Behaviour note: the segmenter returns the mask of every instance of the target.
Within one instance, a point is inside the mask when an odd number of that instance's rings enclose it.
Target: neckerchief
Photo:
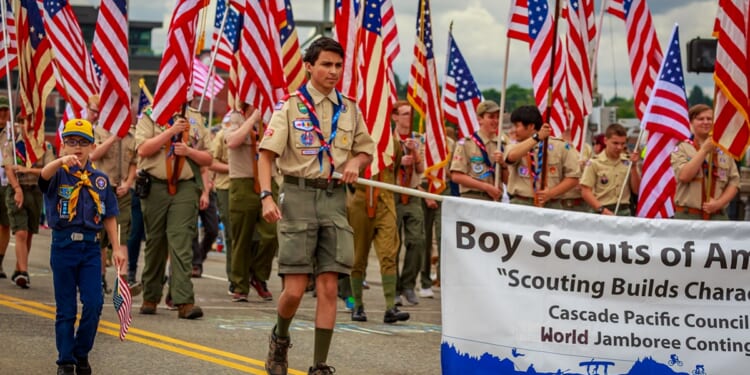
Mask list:
[[[488,171],[479,176],[481,180],[482,179],[486,178],[493,174],[494,174],[494,168],[492,162],[491,162],[485,145],[481,138],[478,134],[478,132],[474,132],[471,136],[471,138],[475,144],[479,147],[482,154],[483,160],[488,167]]]
[[[325,152],[329,158],[330,166],[330,170],[328,178],[330,182],[335,166],[330,147],[335,138],[337,131],[337,124],[341,113],[342,105],[342,98],[340,93],[336,89],[335,91],[338,102],[338,104],[333,104],[334,112],[331,122],[331,131],[329,141],[326,141],[320,126],[320,121],[315,111],[312,97],[309,92],[306,85],[302,85],[297,91],[299,98],[308,110],[311,121],[313,125],[313,129],[318,136],[321,144],[317,154],[321,172],[323,169],[323,153]]]
[[[89,177],[93,174],[84,167],[72,173],[70,171],[68,165],[64,164],[62,167],[67,173],[78,179],[78,180],[74,186],[69,201],[69,221],[72,221],[76,214],[76,207],[79,200],[81,188],[86,186],[97,208],[98,214],[103,214],[102,206],[98,192],[93,187]]]
[[[533,157],[533,150],[529,152],[527,156],[529,171],[532,177],[532,186],[535,193],[537,189],[537,183],[542,171],[542,165],[541,161],[543,157],[544,148],[538,145],[537,148],[537,155],[536,162]]]

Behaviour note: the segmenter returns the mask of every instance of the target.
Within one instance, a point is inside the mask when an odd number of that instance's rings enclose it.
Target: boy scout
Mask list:
[[[228,128],[231,122],[227,120],[222,123],[222,127],[217,133],[212,143],[211,151],[213,159],[210,169],[214,172],[214,182],[217,196],[217,200],[220,219],[224,226],[224,250],[226,261],[225,269],[227,275],[227,279],[231,279],[231,260],[233,244],[232,238],[232,227],[229,218],[229,198],[230,182],[228,160],[228,149],[225,140],[225,132]],[[234,288],[230,281],[229,292],[234,293]]]
[[[139,157],[138,168],[150,175],[150,191],[147,197],[141,199],[146,235],[146,245],[144,251],[145,262],[142,277],[144,300],[140,310],[141,314],[155,314],[157,305],[162,295],[164,273],[168,255],[170,259],[171,274],[169,287],[173,303],[178,306],[178,318],[195,319],[203,316],[202,310],[194,304],[194,295],[191,277],[193,252],[192,240],[196,231],[198,205],[202,183],[199,167],[211,165],[212,157],[206,150],[208,138],[200,114],[191,109],[186,113],[187,118],[178,115],[171,126],[156,125],[148,116],[142,116],[136,127],[136,149]]]
[[[503,188],[495,186],[495,173],[504,173],[502,180],[505,181],[504,169],[506,168],[502,150],[504,146],[498,135],[500,108],[495,102],[487,100],[480,103],[477,107],[477,112],[480,128],[470,136],[457,141],[451,164],[450,175],[452,181],[460,185],[460,193],[461,197],[494,201],[498,201],[503,196]],[[503,170],[495,171],[496,163]]]
[[[7,189],[8,181],[4,168],[0,168],[0,279],[8,278],[2,267],[3,259],[7,250],[10,238],[10,226],[5,198]],[[10,116],[9,99],[4,96],[0,96],[0,144],[3,148],[8,147],[11,139],[10,134],[10,126],[9,122]],[[0,165],[2,165],[2,156],[0,152]]]
[[[625,150],[627,139],[627,131],[622,125],[612,124],[606,130],[605,150],[586,163],[580,183],[582,197],[596,213],[613,216],[622,190],[623,191],[617,216],[631,216],[629,205],[631,192],[638,192],[641,178],[638,169],[638,154],[634,152],[629,161]],[[625,175],[629,175],[629,180],[625,181]]]
[[[724,210],[737,193],[739,185],[739,173],[733,159],[717,148],[709,138],[713,124],[713,111],[709,106],[699,104],[689,108],[689,117],[691,125],[692,135],[691,139],[680,143],[671,156],[671,162],[677,181],[677,187],[675,197],[675,218],[695,220],[728,220],[728,216]]]
[[[37,184],[42,167],[55,159],[54,151],[51,145],[43,140],[43,131],[38,132],[39,136],[34,140],[31,119],[18,116],[16,120],[15,138],[16,142],[16,155],[13,154],[13,146],[10,142],[4,147],[3,156],[3,165],[8,178],[8,184],[11,188],[6,191],[5,201],[8,211],[10,226],[15,238],[16,257],[17,261],[11,280],[19,287],[25,289],[30,287],[30,279],[28,273],[28,255],[31,248],[33,235],[38,233],[42,208],[42,193]],[[29,143],[23,141],[22,133],[28,134]],[[37,160],[32,163],[32,155],[36,155]]]
[[[551,128],[549,124],[543,123],[542,116],[537,107],[533,106],[522,106],[511,112],[511,122],[515,128],[518,142],[508,147],[506,159],[509,169],[508,192],[511,197],[511,203],[530,205],[537,203],[540,207],[563,209],[563,205],[558,198],[573,187],[577,186],[580,175],[580,168],[575,150],[567,143],[560,139],[549,137],[551,133]],[[547,149],[542,151],[547,153],[547,187],[543,189],[541,185],[542,165],[542,155],[539,149],[539,145],[544,139],[548,139]]]
[[[287,350],[290,345],[289,327],[308,283],[309,274],[315,274],[317,291],[314,356],[313,366],[309,370],[309,374],[332,374],[333,368],[325,365],[336,319],[337,281],[340,274],[349,274],[353,260],[353,244],[352,231],[346,219],[346,193],[343,183],[354,183],[361,170],[371,162],[374,146],[355,101],[342,96],[334,87],[341,78],[344,52],[340,44],[331,38],[323,37],[313,42],[307,50],[303,60],[310,80],[284,102],[278,104],[260,145],[259,174],[263,217],[271,223],[278,222],[279,246],[279,274],[284,275],[284,289],[279,297],[277,323],[269,338],[269,351],[265,367],[269,374],[287,374]],[[284,177],[283,197],[278,207],[272,197],[271,173],[274,160]],[[342,174],[341,182],[331,179],[334,169]]]
[[[44,191],[46,208],[52,233],[50,257],[56,305],[56,316],[55,331],[58,354],[58,374],[92,374],[88,356],[94,343],[103,303],[103,296],[100,285],[101,253],[98,238],[100,232],[105,229],[110,238],[116,238],[118,206],[114,191],[107,176],[89,161],[90,152],[95,149],[92,125],[88,120],[72,119],[65,124],[62,134],[62,157],[47,164],[41,171],[40,185]],[[119,270],[125,271],[127,262],[126,251],[115,240],[113,252]],[[83,306],[77,332],[75,329],[78,291]]]

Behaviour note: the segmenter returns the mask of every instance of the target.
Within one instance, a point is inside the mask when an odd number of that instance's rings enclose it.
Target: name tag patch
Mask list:
[[[312,122],[308,119],[299,119],[293,121],[293,125],[294,129],[300,130],[303,131],[308,131],[308,132],[313,130],[313,126]]]
[[[317,155],[318,151],[317,149],[302,149],[301,152],[302,155]]]

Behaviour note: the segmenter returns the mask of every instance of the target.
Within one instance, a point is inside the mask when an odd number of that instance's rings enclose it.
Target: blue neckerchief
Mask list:
[[[488,171],[484,173],[479,177],[482,179],[488,177],[492,174],[494,174],[494,168],[489,157],[486,147],[480,136],[479,137],[478,132],[474,132],[471,137],[475,144],[479,147],[482,154],[483,160],[488,167]]]

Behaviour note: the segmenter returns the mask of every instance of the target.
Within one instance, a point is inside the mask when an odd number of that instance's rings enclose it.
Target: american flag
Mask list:
[[[15,20],[9,0],[0,0],[1,1],[5,1],[5,14],[3,14],[5,28],[0,35],[0,80],[5,76],[7,72],[13,70],[17,64],[17,42],[16,35]],[[5,36],[7,32],[7,44]]]
[[[139,95],[137,111],[137,115],[140,117],[147,108],[151,107],[153,98],[148,88],[145,83],[145,81],[142,77],[139,81],[139,86],[140,90]]]
[[[571,141],[575,148],[580,152],[584,144],[585,128],[584,124],[585,116],[591,113],[593,105],[592,100],[592,90],[590,59],[591,50],[589,48],[591,43],[583,0],[569,0],[566,15],[568,28],[567,37],[567,62],[566,66],[567,72],[566,80],[567,84],[567,101],[570,114],[568,119],[571,132]]]
[[[95,60],[100,62],[101,73],[100,92],[100,116],[99,121],[103,128],[121,138],[127,136],[131,123],[131,94],[129,77],[128,38],[128,21],[126,0],[102,0],[95,33],[92,50]]]
[[[400,45],[398,40],[398,36],[395,13],[391,0],[382,0],[381,13],[382,35],[386,58],[388,63],[387,68],[388,78],[388,82],[390,86],[391,103],[395,102],[398,98],[395,76],[393,69],[393,64],[400,51]]]
[[[259,109],[264,119],[268,119],[273,109],[273,105],[282,98],[286,89],[277,30],[269,19],[270,11],[270,5],[268,1],[252,0],[245,0],[243,26],[240,39],[238,79],[239,85],[238,95],[240,101],[248,103]]]
[[[514,0],[511,3],[511,7],[508,25],[507,37],[509,38],[516,39],[527,42],[531,42],[528,32],[528,26],[529,22],[528,17],[528,5],[527,0]]]
[[[364,174],[368,178],[377,174],[393,162],[392,158],[394,153],[390,125],[390,115],[392,108],[389,77],[387,73],[390,65],[387,60],[382,13],[382,7],[386,5],[384,0],[366,0],[364,5],[363,30],[361,37],[361,52],[364,57],[359,73],[362,85],[365,89],[361,94],[359,105],[371,136],[377,145],[377,151],[369,168]]]
[[[750,1],[746,0],[736,1],[720,0],[715,33],[718,39],[714,78],[717,88],[715,108],[714,125],[712,136],[713,141],[734,158],[739,159],[743,156],[750,142],[750,80],[748,76],[750,72]]]
[[[301,50],[293,15],[291,1],[289,0],[274,0],[277,8],[275,14],[276,25],[279,31],[281,51],[283,55],[282,63],[287,85],[288,92],[293,92],[302,85],[306,78],[305,71],[303,67]]]
[[[678,26],[675,24],[666,55],[663,59],[653,90],[653,94],[648,103],[641,125],[649,132],[643,169],[642,181],[640,187],[637,216],[651,218],[667,218],[674,215],[674,204],[673,200],[676,189],[676,180],[671,165],[671,153],[675,148],[678,142],[688,139],[690,135],[690,128],[688,116],[687,98],[682,67],[678,31]]]
[[[152,117],[157,124],[167,124],[168,120],[181,109],[182,105],[188,101],[192,93],[189,89],[192,71],[193,51],[196,35],[196,25],[199,12],[206,4],[203,0],[178,0],[173,13],[161,62],[154,102]]]
[[[468,137],[480,128],[476,112],[476,107],[482,99],[482,95],[454,38],[451,30],[448,37],[448,45],[447,68],[446,76],[444,81],[443,98],[442,103],[446,120],[458,125],[458,133],[459,138]]]
[[[115,284],[113,292],[113,304],[120,323],[120,332],[119,337],[121,341],[124,341],[126,335],[129,329],[132,319],[131,313],[132,309],[132,299],[130,290],[122,275],[118,274],[115,280]]]
[[[218,49],[215,62],[215,66],[226,71],[230,71],[235,53],[238,47],[238,31],[241,27],[240,21],[241,19],[239,13],[232,7],[227,8],[226,4],[226,0],[217,0],[216,18],[214,23],[213,44],[213,48]],[[219,35],[223,19],[228,9],[228,12],[223,32]]]
[[[52,64],[52,51],[38,6],[35,0],[19,0],[14,3],[14,9],[17,9],[16,16],[17,33],[19,50],[18,68],[19,72],[19,92],[22,114],[26,116],[31,116],[34,134],[43,133],[43,126],[45,122],[45,110],[47,98],[55,85],[54,72]],[[35,162],[42,151],[37,147],[31,147],[29,154],[31,162]]]
[[[631,80],[633,85],[635,110],[638,118],[642,119],[662,58],[662,51],[657,38],[650,11],[645,0],[611,0],[607,12],[625,20],[630,64],[631,68]]]
[[[419,115],[425,130],[425,159],[426,167],[425,174],[429,181],[429,193],[441,193],[446,188],[444,168],[447,164],[448,160],[447,146],[438,89],[438,82],[434,58],[430,8],[429,7],[429,0],[420,0],[418,7],[414,56],[410,71],[409,83],[407,87],[407,98]]]
[[[223,88],[225,84],[225,81],[215,73],[210,75],[211,81],[207,83],[207,79],[209,79],[209,67],[197,58],[195,58],[193,64],[192,88],[195,95],[203,95],[204,91],[206,92],[205,96],[209,99],[216,96]]]
[[[335,7],[334,32],[336,40],[341,44],[344,51],[344,66],[342,72],[342,77],[337,87],[340,92],[349,98],[358,99],[358,70],[357,63],[359,51],[358,34],[360,31],[361,21],[361,2],[358,0],[337,0]]]
[[[528,34],[531,41],[529,45],[531,62],[531,70],[536,104],[543,113],[548,106],[550,90],[550,72],[554,72],[554,84],[551,91],[553,96],[549,122],[552,127],[553,135],[560,136],[565,128],[566,118],[564,105],[565,71],[565,53],[558,38],[555,42],[557,43],[554,63],[551,61],[555,25],[550,14],[547,0],[528,0]]]
[[[80,113],[87,105],[89,96],[98,91],[96,74],[85,43],[82,32],[72,8],[67,0],[44,0],[44,22],[55,58],[55,68],[60,79],[57,86],[58,91],[70,102],[75,113]]]

